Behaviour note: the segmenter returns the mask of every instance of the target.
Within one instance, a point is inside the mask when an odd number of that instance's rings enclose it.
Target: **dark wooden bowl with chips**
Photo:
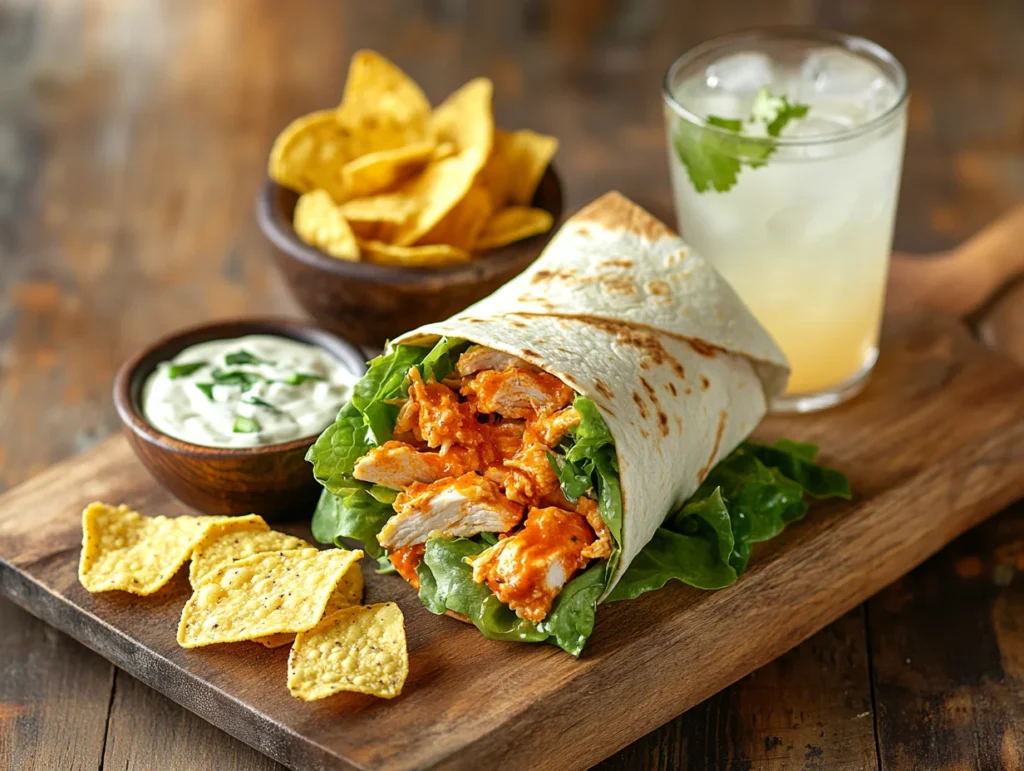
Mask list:
[[[180,331],[155,342],[124,363],[115,377],[113,399],[129,443],[144,466],[168,491],[190,506],[209,514],[229,515],[260,514],[270,521],[310,517],[321,488],[313,476],[312,467],[305,459],[305,453],[316,439],[316,435],[264,446],[233,448],[201,446],[163,434],[147,421],[141,406],[144,383],[160,362],[168,361],[183,350],[198,343],[255,334],[264,334],[288,338],[317,346],[360,376],[365,372],[365,357],[354,345],[330,332],[304,322],[275,319],[241,319],[206,324]]]
[[[521,272],[536,259],[559,226],[563,210],[563,195],[561,182],[553,166],[549,166],[540,181],[531,205],[549,212],[555,221],[552,230],[497,249],[462,265],[435,268],[394,266],[337,259],[302,241],[297,235],[292,224],[298,194],[269,179],[265,182],[257,202],[257,217],[262,230],[274,245],[274,258],[294,297],[318,323],[361,345],[377,347],[399,334],[427,323],[447,318],[487,295]]]

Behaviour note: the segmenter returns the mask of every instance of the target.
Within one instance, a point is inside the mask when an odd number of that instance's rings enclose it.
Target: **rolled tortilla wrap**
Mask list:
[[[623,502],[621,558],[601,598],[606,596],[670,511],[691,496],[712,467],[748,436],[764,416],[769,402],[784,389],[789,367],[781,350],[720,275],[664,224],[620,194],[612,191],[570,217],[539,258],[528,270],[490,296],[450,319],[425,326],[399,337],[396,344],[429,345],[443,336],[461,338],[521,357],[556,377],[596,404],[615,439]]]

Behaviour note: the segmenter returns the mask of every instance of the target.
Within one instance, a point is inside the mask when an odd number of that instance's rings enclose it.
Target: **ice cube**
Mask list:
[[[811,93],[807,95],[812,98],[816,95],[855,99],[869,98],[877,92],[887,88],[891,88],[891,84],[875,64],[851,52],[837,48],[824,48],[808,52],[801,69],[801,79],[803,88],[811,88]]]
[[[708,66],[705,72],[706,85],[710,88],[734,93],[753,94],[762,87],[772,82],[774,75],[772,60],[766,54],[754,52],[741,52],[720,59]]]

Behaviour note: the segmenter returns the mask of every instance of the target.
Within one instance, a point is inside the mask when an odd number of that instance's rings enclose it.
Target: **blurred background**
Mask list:
[[[496,122],[505,128],[530,128],[559,137],[558,165],[570,211],[613,187],[672,222],[660,87],[665,68],[686,48],[716,35],[758,25],[814,25],[868,37],[892,51],[905,65],[910,79],[909,130],[895,248],[926,253],[953,247],[1024,197],[1024,3],[1019,0],[508,0],[501,2],[382,0],[1,0],[0,5],[0,490],[15,484],[112,433],[118,424],[110,398],[110,377],[126,357],[161,334],[206,319],[256,313],[299,313],[270,264],[270,247],[254,222],[253,207],[273,138],[293,117],[339,102],[349,59],[358,48],[378,49],[417,80],[434,103],[474,75],[494,80]],[[0,757],[27,768],[43,745],[55,747],[67,764],[34,767],[95,767],[96,752],[112,767],[274,767],[268,761],[121,673],[115,699],[110,665],[3,601],[0,613],[0,677],[8,691],[1,701],[45,704],[30,722],[0,709]],[[777,750],[757,745],[766,725],[791,747],[777,768],[876,768],[872,720],[856,722],[869,703],[861,609],[799,648],[620,757],[616,767],[743,768]],[[1012,688],[981,700],[1002,728],[981,738],[969,733],[951,768],[990,767],[977,758],[998,757],[1024,705]],[[891,745],[892,759],[914,757]],[[1017,518],[992,527],[1019,529]]]

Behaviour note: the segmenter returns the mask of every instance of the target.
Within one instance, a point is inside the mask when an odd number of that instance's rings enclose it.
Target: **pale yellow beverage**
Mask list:
[[[681,57],[667,73],[665,86],[669,157],[679,224],[684,238],[719,269],[781,346],[793,366],[788,391],[772,408],[803,411],[827,407],[857,393],[875,363],[904,148],[906,80],[900,65],[882,49],[866,41],[830,33],[764,33],[738,35],[711,42]]]

